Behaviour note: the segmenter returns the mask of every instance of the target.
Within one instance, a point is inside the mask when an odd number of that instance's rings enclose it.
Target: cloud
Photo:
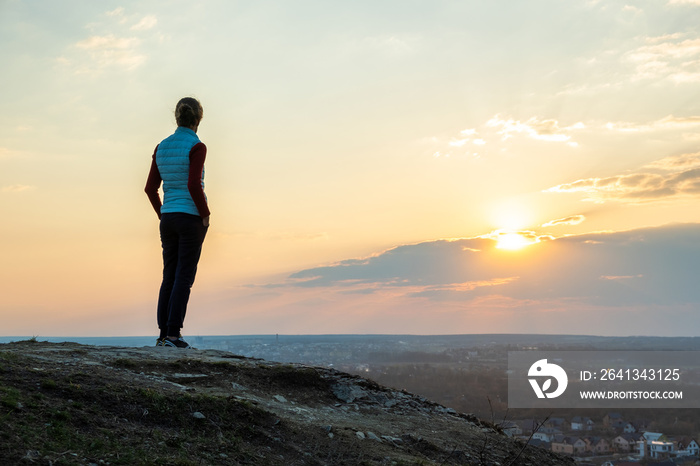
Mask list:
[[[676,117],[670,115],[650,123],[616,122],[608,122],[605,126],[606,129],[619,132],[630,132],[639,133],[643,132],[666,131],[692,129],[700,126],[700,116]]]
[[[349,260],[326,266],[302,270],[290,275],[287,288],[321,288],[359,293],[385,293],[406,298],[428,298],[432,300],[469,301],[487,296],[497,296],[513,300],[543,300],[564,299],[596,305],[623,306],[642,304],[700,303],[700,289],[696,285],[696,264],[700,262],[700,224],[686,224],[619,232],[569,236],[537,243],[517,252],[506,252],[496,249],[496,240],[485,238],[471,238],[431,241],[393,248],[368,258]]]
[[[1,191],[7,193],[15,193],[33,190],[37,187],[28,185],[15,184],[13,185],[6,186],[1,188]]]
[[[541,120],[535,117],[533,117],[524,122],[518,120],[501,118],[500,115],[496,115],[490,120],[485,123],[487,127],[498,128],[498,134],[502,135],[504,141],[518,134],[522,134],[533,139],[552,142],[568,142],[571,138],[571,131],[584,128],[584,124],[580,122],[568,127],[561,128],[558,121],[553,119]]]
[[[669,80],[676,83],[700,82],[700,38],[685,38],[678,34],[645,38],[645,44],[623,55],[623,59],[632,64],[634,68],[633,81],[652,80]]]
[[[546,119],[542,120],[536,117],[532,117],[525,121],[516,120],[512,118],[504,118],[498,114],[476,128],[468,128],[451,137],[446,141],[437,137],[423,138],[420,142],[432,145],[437,149],[432,152],[433,156],[438,157],[442,156],[449,157],[455,153],[477,157],[488,148],[484,146],[494,146],[504,148],[503,144],[520,136],[533,140],[551,143],[565,143],[571,147],[578,147],[578,143],[573,140],[573,132],[587,128],[582,121],[569,126],[563,126],[556,119]]]
[[[673,5],[699,5],[700,7],[700,0],[669,0],[668,4]]]
[[[136,24],[131,27],[131,30],[140,31],[152,29],[157,23],[157,18],[153,15],[148,15],[143,18]]]
[[[488,238],[496,241],[495,247],[503,249],[519,249],[526,245],[530,245],[544,241],[553,239],[553,237],[549,235],[541,235],[533,231],[525,230],[515,231],[505,229],[507,230],[497,230],[482,236],[482,238]]]
[[[584,193],[588,195],[587,200],[598,202],[604,202],[610,200],[639,202],[660,200],[675,197],[694,197],[700,194],[700,152],[666,157],[648,164],[643,167],[646,171],[600,178],[595,177],[577,180],[570,183],[561,184],[545,190],[545,192],[572,193]],[[650,170],[662,171],[656,174]],[[690,119],[685,121],[694,121]]]
[[[403,333],[426,334],[465,333],[556,333],[612,335],[689,335],[699,324],[700,289],[697,285],[697,265],[700,261],[700,224],[675,224],[661,227],[570,236],[540,242],[518,251],[497,250],[495,239],[482,237],[429,241],[398,246],[372,256],[301,270],[293,274],[284,282],[238,289],[237,303],[227,302],[225,315],[233,304],[244,316],[231,317],[231,325],[239,325],[258,319],[259,327],[245,327],[251,333],[269,330],[269,322],[288,323],[297,333]]]
[[[75,44],[76,47],[85,51],[89,54],[91,64],[90,69],[97,70],[113,66],[120,67],[129,70],[135,69],[146,61],[146,56],[137,51],[141,41],[134,37],[117,37],[112,34],[102,36],[92,36]]]
[[[611,121],[603,124],[599,122],[586,123],[578,122],[565,126],[555,119],[543,119],[532,117],[523,121],[497,114],[478,127],[465,129],[446,140],[436,137],[422,138],[420,142],[432,146],[434,157],[449,157],[453,155],[467,155],[478,156],[486,151],[487,144],[492,152],[496,148],[505,149],[508,143],[523,140],[521,138],[548,143],[563,143],[572,148],[579,147],[579,143],[574,140],[575,133],[583,130],[624,134],[663,133],[676,137],[680,137],[672,132],[685,131],[679,136],[686,139],[697,139],[700,126],[700,116],[680,116],[669,115],[651,122]]]
[[[465,269],[465,258],[476,257],[482,249],[496,244],[494,240],[482,238],[457,240],[441,240],[410,245],[399,246],[367,258],[346,260],[336,264],[308,269],[294,273],[289,276],[295,286],[309,287],[328,286],[365,286],[369,284],[380,284],[394,287],[444,285],[499,278],[494,276],[485,277],[470,273],[470,269]]]
[[[700,82],[700,37],[696,31],[691,28],[686,32],[649,36],[641,34],[628,41],[621,41],[621,47],[592,51],[590,56],[574,58],[575,64],[579,68],[579,75],[586,75],[586,82],[574,81],[566,85],[555,95],[586,95],[592,98],[604,94],[612,97],[631,92],[633,97],[658,91],[668,95],[666,85],[679,86]],[[671,16],[676,16],[681,12],[675,11]]]
[[[634,202],[646,202],[655,201],[678,197],[697,197],[700,193],[700,153],[691,153],[661,159],[645,166],[646,168],[664,170],[666,173],[639,172],[600,178],[590,178],[582,179],[569,183],[561,184],[545,190],[545,192],[564,193],[584,193],[588,196],[585,200],[602,203],[611,200]]]
[[[672,171],[686,170],[700,167],[700,152],[691,153],[674,156],[669,156],[646,165],[644,168]]]
[[[470,292],[478,288],[489,287],[494,287],[507,284],[515,281],[520,278],[516,276],[512,277],[473,281],[462,283],[443,285],[438,285],[419,287],[413,287],[407,290],[405,296],[412,298],[420,298],[457,300],[464,297],[464,292]]]
[[[483,238],[432,241],[396,247],[368,258],[349,260],[327,266],[303,270],[290,275],[290,280],[277,286],[293,289],[325,289],[325,297],[339,292],[345,295],[375,295],[390,299],[427,299],[431,301],[473,303],[489,299],[505,300],[510,303],[531,306],[538,302],[552,303],[556,301],[599,306],[667,305],[700,303],[700,292],[695,285],[695,265],[700,259],[700,225],[692,224],[612,233],[602,233],[566,237],[534,244],[523,251],[505,253],[495,248],[495,240]],[[537,260],[517,259],[525,253]]]
[[[91,74],[96,75],[108,69],[119,69],[132,71],[144,64],[147,60],[147,54],[143,52],[142,41],[150,37],[144,33],[157,26],[158,20],[155,15],[137,16],[127,13],[123,7],[119,7],[105,13],[101,21],[86,24],[86,29],[92,32],[90,36],[75,43],[64,55],[57,58],[56,62],[60,65],[69,69],[73,69],[77,74]]]
[[[124,11],[125,11],[123,7],[118,7],[113,10],[106,12],[106,15],[109,16],[113,16],[120,17],[124,15]]]
[[[577,225],[585,221],[585,215],[574,215],[567,217],[553,220],[546,223],[541,226],[544,227],[548,227],[564,225]]]
[[[616,281],[621,280],[629,280],[637,278],[643,278],[643,274],[636,274],[638,275],[617,276],[601,276],[600,278],[604,280],[612,280]]]

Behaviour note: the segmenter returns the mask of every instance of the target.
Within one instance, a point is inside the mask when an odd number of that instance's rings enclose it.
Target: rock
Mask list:
[[[358,386],[352,385],[341,384],[337,384],[332,387],[333,394],[339,399],[347,403],[351,403],[358,399],[367,397],[367,392]]]
[[[358,431],[355,433],[358,439],[364,440],[366,437],[364,433],[360,431]]]
[[[403,441],[401,438],[389,436],[382,436],[382,440],[383,439],[396,444],[400,444],[404,442]]]
[[[201,374],[181,373],[175,373],[170,377],[180,379],[187,379],[202,378],[209,377],[209,375],[205,374]],[[140,374],[144,375],[143,373]]]
[[[382,441],[377,435],[372,432],[368,431],[367,434],[367,438],[371,439],[369,440],[374,440],[379,442],[383,442]]]
[[[458,414],[453,408],[447,408],[443,406],[436,406],[435,409],[435,411],[442,413],[451,414],[455,415]]]
[[[35,450],[29,450],[22,459],[28,460],[28,461],[32,462],[41,458],[41,454],[39,451]]]
[[[191,415],[195,418],[198,419],[205,419],[206,417],[200,412],[195,412]]]
[[[234,382],[231,382],[231,386],[232,390],[240,391],[244,391],[247,390],[246,387],[243,386]]]
[[[332,438],[336,436],[331,431],[333,430],[333,426],[323,426],[323,431],[324,429],[327,433],[328,431],[328,438]]]
[[[287,401],[287,399],[281,395],[274,395],[273,398],[277,401],[281,403],[286,403]]]
[[[384,393],[374,393],[369,396],[371,397],[370,398],[371,402],[381,405],[383,405],[389,400],[388,396]]]

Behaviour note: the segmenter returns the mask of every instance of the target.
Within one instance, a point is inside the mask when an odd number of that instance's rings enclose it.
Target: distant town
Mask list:
[[[396,335],[247,335],[243,336],[196,336],[187,338],[196,348],[221,350],[252,358],[333,368],[372,379],[386,386],[408,390],[461,412],[473,413],[496,424],[508,435],[555,452],[572,456],[580,464],[613,466],[638,464],[657,465],[694,465],[700,455],[700,410],[688,409],[669,410],[659,409],[594,410],[590,409],[544,411],[538,410],[507,409],[507,355],[509,351],[534,350],[613,350],[700,351],[700,337],[610,337],[567,335],[457,335],[435,336]],[[80,338],[39,338],[35,339],[58,342],[69,341],[90,345],[151,346],[156,340],[148,337]],[[0,337],[0,343],[20,340],[24,337]]]
[[[531,419],[508,421],[501,423],[501,427],[508,435],[524,439],[537,446],[577,458],[581,464],[590,464],[613,466],[635,464],[643,460],[645,464],[696,464],[700,451],[700,447],[695,439],[688,436],[672,437],[660,432],[649,431],[651,420],[626,420],[623,415],[617,412],[609,412],[600,419],[577,416],[568,419],[560,417],[552,417],[543,422]]]

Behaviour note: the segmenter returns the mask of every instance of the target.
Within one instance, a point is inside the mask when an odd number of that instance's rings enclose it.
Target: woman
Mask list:
[[[195,98],[185,97],[176,104],[175,115],[178,127],[174,133],[156,146],[145,191],[160,220],[160,234],[163,251],[163,278],[158,298],[157,320],[160,331],[156,346],[191,348],[181,335],[191,288],[194,281],[204,239],[208,230],[210,214],[204,189],[204,163],[206,156],[206,146],[201,142],[196,133],[204,112],[201,105]],[[162,204],[158,191],[162,181],[164,196]]]

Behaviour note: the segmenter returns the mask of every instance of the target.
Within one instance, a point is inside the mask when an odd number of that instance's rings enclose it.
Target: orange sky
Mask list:
[[[516,332],[693,335],[697,304],[692,281],[700,172],[700,109],[696,95],[700,80],[699,2],[672,0],[641,6],[617,2],[434,2],[407,6],[404,2],[252,2],[213,0],[165,5],[154,1],[102,3],[0,1],[0,57],[4,63],[0,136],[0,224],[1,335],[147,335],[155,332],[155,305],[161,267],[157,220],[143,191],[153,147],[174,130],[173,107],[182,95],[198,96],[206,112],[198,134],[207,145],[206,184],[212,218],[184,332],[191,334],[285,333],[443,333]],[[520,249],[494,248],[499,244],[533,243]]]

